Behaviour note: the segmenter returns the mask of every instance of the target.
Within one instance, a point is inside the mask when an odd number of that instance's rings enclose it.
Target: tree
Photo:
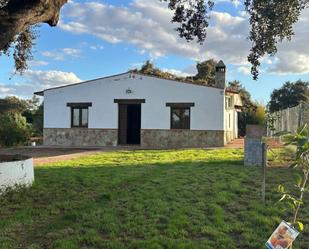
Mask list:
[[[43,132],[43,117],[44,103],[41,103],[38,108],[34,111],[33,116],[33,120],[32,125],[33,131],[35,136],[42,136]]]
[[[0,0],[0,53],[8,54],[9,50],[11,46],[15,47],[14,56],[16,70],[21,72],[27,68],[27,61],[31,56],[31,50],[35,36],[31,27],[41,23],[46,23],[52,26],[56,26],[59,19],[59,13],[61,8],[68,0]],[[285,39],[291,40],[293,34],[293,26],[298,20],[303,10],[309,6],[308,0],[283,0],[279,2],[272,0],[243,0],[246,10],[250,17],[251,30],[249,35],[252,45],[248,60],[252,65],[251,72],[254,79],[257,79],[259,74],[260,59],[266,55],[274,55],[277,51],[277,47],[278,43]],[[209,23],[210,13],[214,5],[214,0],[160,0],[168,3],[168,8],[175,12],[171,21],[178,24],[176,30],[180,36],[188,41],[196,39],[198,43],[203,43],[207,36],[207,30]]]
[[[205,82],[208,85],[214,85],[215,81],[216,67],[217,63],[218,62],[213,59],[210,59],[203,62],[197,63],[196,68],[198,72],[194,78],[196,80]]]
[[[10,112],[15,113],[22,113],[26,111],[28,107],[28,102],[25,100],[20,99],[16,97],[12,96],[13,97],[6,97],[2,99],[0,99],[0,115],[3,114]]]
[[[150,62],[152,61],[148,60],[144,63],[146,64],[143,64],[140,70],[141,73],[147,74],[152,73],[155,69],[154,64]]]
[[[256,102],[253,102],[256,108],[250,112],[251,119],[249,120],[250,124],[263,125],[265,125],[266,115],[266,109],[264,105],[260,103]]]
[[[297,172],[303,174],[297,174],[295,181],[294,190],[288,190],[282,185],[278,185],[278,192],[282,194],[280,201],[284,201],[288,203],[288,206],[291,210],[293,214],[290,223],[292,227],[297,226],[302,233],[304,229],[303,223],[299,220],[299,216],[300,210],[303,205],[305,201],[305,194],[309,191],[308,187],[309,175],[309,129],[307,124],[306,124],[298,130],[296,134],[292,135],[293,134],[285,135],[284,139],[287,145],[294,145],[296,148],[295,158],[291,166],[294,168],[298,167],[300,170]],[[292,246],[289,248],[292,249]]]
[[[146,75],[150,75],[166,79],[190,82],[194,84],[203,85],[214,85],[215,81],[215,67],[217,63],[214,59],[210,59],[203,62],[197,63],[196,67],[198,72],[194,77],[190,76],[184,77],[178,76],[168,72],[162,70],[156,67],[155,66],[152,62],[148,60],[142,65],[141,69],[136,69],[130,71],[135,72],[141,73]]]
[[[36,36],[33,27],[38,24],[42,23],[46,23],[52,26],[56,26],[59,19],[60,8],[68,1],[66,0],[0,0],[0,53],[8,54],[11,46],[14,46],[14,52],[13,56],[15,61],[15,67],[17,71],[21,72],[27,68],[27,62],[31,57],[31,51],[34,40]]]
[[[130,71],[135,72],[142,73],[142,74],[154,76],[166,79],[178,79],[178,77],[177,76],[172,74],[168,72],[165,72],[161,70],[160,69],[155,67],[155,66],[151,61],[148,60],[142,65],[141,69],[135,69]]]
[[[1,122],[0,131],[0,145],[10,147],[8,146],[20,145],[25,143],[30,140],[29,139],[31,134],[31,130],[30,126],[26,123],[26,118],[24,117],[19,113],[7,112],[9,113],[1,114],[0,117],[0,124]]]
[[[298,105],[303,101],[307,101],[309,96],[309,82],[304,82],[300,80],[299,80],[294,83],[289,81],[284,84],[280,89],[276,89],[272,92],[271,97],[271,99],[268,105],[268,108],[271,113],[281,110],[293,107]]]
[[[26,118],[26,122],[30,125],[32,126],[34,134],[37,135],[41,135],[42,133],[43,127],[42,129],[43,123],[43,106],[40,102],[39,98],[35,96],[32,97],[32,99],[25,100],[9,96],[11,97],[6,97],[2,99],[0,99],[0,116],[5,115],[9,113],[19,114]]]
[[[32,124],[34,120],[34,116],[35,114],[38,110],[40,106],[40,101],[38,97],[34,95],[33,96],[31,99],[25,100],[19,100],[21,101],[25,101],[26,103],[26,109],[22,112],[21,113],[25,118],[26,116],[27,123],[31,123]]]

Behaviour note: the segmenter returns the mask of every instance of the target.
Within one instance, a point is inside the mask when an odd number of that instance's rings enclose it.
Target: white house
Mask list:
[[[226,67],[221,60],[216,69],[216,82],[214,86],[204,86],[182,81],[169,80],[130,72],[80,83],[48,89],[35,93],[44,97],[44,145],[55,146],[111,146],[135,144],[145,147],[193,147],[222,146],[231,140],[237,137],[237,112],[240,105],[238,94],[226,89]]]

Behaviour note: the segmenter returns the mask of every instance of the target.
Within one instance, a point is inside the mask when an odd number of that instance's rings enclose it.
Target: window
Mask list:
[[[228,109],[232,108],[232,98],[230,96],[226,96],[225,102],[225,106],[227,110]]]
[[[171,129],[190,129],[190,108],[182,108],[172,107],[171,110]]]
[[[71,127],[79,127],[88,128],[88,115],[89,117],[88,111],[89,107],[93,105],[90,103],[68,103],[67,106],[70,107],[71,107]]]
[[[195,104],[193,103],[166,103],[166,106],[171,108],[171,129],[190,129],[190,122],[191,110],[190,108],[195,106]]]
[[[72,114],[72,127],[88,127],[88,108],[84,108],[72,107],[71,116]]]

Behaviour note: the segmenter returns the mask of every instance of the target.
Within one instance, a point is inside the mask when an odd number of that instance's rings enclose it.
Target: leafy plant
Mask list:
[[[282,195],[280,201],[286,201],[291,208],[293,212],[293,216],[291,221],[291,225],[298,228],[300,231],[304,231],[304,226],[302,222],[298,218],[301,206],[303,205],[304,195],[309,189],[307,185],[309,176],[309,129],[307,124],[298,130],[298,132],[294,135],[290,134],[285,136],[284,138],[287,144],[296,146],[296,152],[295,159],[291,166],[291,167],[295,168],[297,167],[301,169],[302,175],[298,174],[295,180],[295,186],[297,191],[296,195],[286,190],[286,188],[282,185],[278,185],[278,190]]]
[[[30,126],[26,123],[26,118],[24,117],[19,113],[12,113],[11,112],[4,114],[0,115],[0,145],[8,147],[11,146],[23,144],[29,140],[31,134],[31,130]]]

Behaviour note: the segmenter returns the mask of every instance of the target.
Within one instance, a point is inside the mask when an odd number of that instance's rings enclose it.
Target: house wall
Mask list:
[[[235,98],[236,95],[227,93],[226,96],[226,98],[231,98],[231,107],[227,106],[226,102],[225,102],[224,121],[225,139],[225,143],[227,143],[236,138],[238,138],[238,112],[237,112],[234,107],[236,103],[237,105]]]
[[[234,110],[236,109],[227,109],[229,110],[225,110],[225,119],[224,123],[225,127],[225,143],[227,143],[232,140],[238,137],[238,115],[237,111]]]
[[[164,130],[171,134],[170,129],[170,107],[166,107],[166,102],[194,102],[195,106],[191,108],[191,131],[208,131],[210,138],[219,131],[223,140],[225,127],[224,114],[224,93],[223,89],[201,86],[160,79],[152,77],[136,75],[134,78],[127,74],[120,75],[108,78],[95,80],[87,83],[73,85],[69,87],[59,88],[44,91],[44,143],[47,145],[59,145],[59,141],[63,141],[66,139],[74,139],[73,133],[80,134],[79,130],[72,131],[71,126],[71,117],[70,108],[65,105],[69,102],[92,102],[92,107],[89,107],[89,119],[88,123],[89,127],[88,131],[82,131],[84,135],[88,134],[89,139],[99,133],[98,137],[106,136],[106,130],[110,130],[108,137],[112,137],[113,141],[109,140],[106,144],[113,145],[117,142],[115,134],[118,128],[118,104],[114,103],[114,99],[145,99],[146,102],[142,104],[142,114],[141,128],[144,134],[154,134],[153,130]],[[126,93],[126,89],[132,89],[131,95]],[[62,142],[63,146],[70,144]],[[62,136],[62,140],[58,138]],[[149,143],[143,142],[148,145]]]

